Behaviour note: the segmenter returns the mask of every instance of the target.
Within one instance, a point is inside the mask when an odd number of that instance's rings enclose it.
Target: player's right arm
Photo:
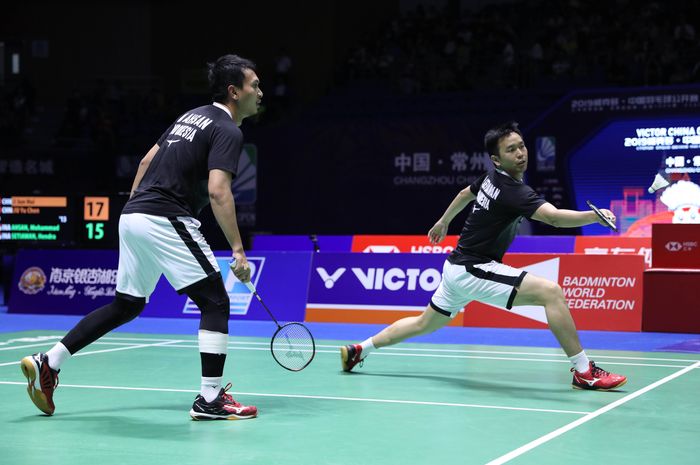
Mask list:
[[[147,153],[142,159],[139,164],[136,175],[131,188],[130,197],[132,196],[139,185],[150,164],[151,161],[159,149],[159,145],[155,144]]]
[[[236,277],[243,282],[250,281],[250,270],[244,250],[240,233],[238,227],[234,199],[231,189],[231,185],[233,176],[230,172],[219,169],[211,169],[209,172],[208,185],[208,189],[211,207],[215,217],[233,251],[232,257],[236,263],[233,271]]]
[[[598,218],[594,211],[580,211],[564,209],[558,209],[550,203],[544,202],[534,213],[531,218],[559,228],[564,227],[578,227],[596,223],[605,225],[604,221]],[[609,210],[602,209],[603,214],[608,217],[614,222],[615,218],[614,214]]]
[[[428,234],[429,239],[432,244],[437,244],[443,240],[447,233],[448,227],[453,218],[467,206],[471,202],[476,198],[476,194],[472,190],[472,186],[470,185],[457,194],[441,217],[430,230]],[[474,189],[478,191],[478,187]]]

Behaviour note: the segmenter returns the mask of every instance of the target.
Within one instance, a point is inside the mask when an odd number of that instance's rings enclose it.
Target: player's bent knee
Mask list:
[[[120,325],[129,322],[138,316],[144,309],[146,301],[144,297],[137,297],[117,292],[116,291],[115,296],[114,304],[116,308],[118,321]]]
[[[558,297],[556,298],[564,299],[564,294],[563,289],[560,284],[556,284],[555,292],[553,293]]]
[[[444,314],[440,311],[437,310],[430,304],[418,319],[417,326],[418,331],[422,334],[430,333],[446,325],[451,321],[452,317]]]
[[[200,309],[201,313],[200,328],[205,330],[228,334],[228,323],[230,311],[230,305],[228,299],[225,301],[220,301],[212,302],[208,305],[201,306]]]
[[[230,312],[230,299],[224,287],[222,280],[209,280],[202,282],[197,286],[193,286],[186,291],[187,294],[198,307],[201,313],[200,328],[201,329],[228,334],[228,323]]]
[[[532,275],[528,273],[521,284],[514,300],[513,306],[526,305],[540,305],[544,306],[552,302],[557,292],[558,284],[552,281]]]
[[[555,282],[551,281],[547,281],[547,284],[545,288],[545,294],[544,298],[545,302],[552,302],[559,303],[565,300],[564,297],[563,290],[559,284]]]

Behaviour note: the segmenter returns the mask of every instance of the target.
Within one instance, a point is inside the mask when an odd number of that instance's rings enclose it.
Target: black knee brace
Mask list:
[[[124,324],[136,318],[144,309],[146,302],[145,298],[141,297],[134,297],[129,295],[116,292],[114,303],[117,311],[117,321],[119,326]]]
[[[184,291],[193,302],[197,305],[201,312],[201,316],[199,329],[218,332],[228,334],[228,323],[230,312],[230,300],[222,279],[207,279],[188,287]]]
[[[117,292],[114,299],[111,303],[97,309],[92,312],[82,319],[61,341],[71,354],[73,354],[101,337],[108,332],[132,320],[139,315],[145,306],[145,298],[141,297],[135,297]]]

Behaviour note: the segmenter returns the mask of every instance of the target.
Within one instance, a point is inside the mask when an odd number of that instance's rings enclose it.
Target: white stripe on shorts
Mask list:
[[[510,309],[517,293],[517,289],[527,272],[495,261],[473,265],[455,265],[446,260],[443,267],[442,280],[431,300],[431,305],[437,310],[447,316],[453,317],[472,300]]]
[[[117,276],[117,291],[131,296],[148,298],[153,291],[162,273],[173,287],[179,291],[220,271],[218,264],[208,244],[199,230],[200,222],[193,218],[185,217],[169,218],[138,213],[121,214],[119,225],[119,264]]]

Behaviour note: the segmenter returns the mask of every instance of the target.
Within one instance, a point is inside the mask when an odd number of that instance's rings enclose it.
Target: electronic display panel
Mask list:
[[[577,209],[587,210],[586,199],[601,208],[608,208],[617,215],[620,234],[631,234],[645,218],[658,222],[700,222],[700,218],[690,218],[700,205],[700,117],[670,117],[617,120],[604,126],[573,151],[568,161],[568,171]],[[657,173],[669,181],[670,186],[652,193],[647,190],[654,180]],[[582,227],[584,235],[610,233],[598,224]]]

